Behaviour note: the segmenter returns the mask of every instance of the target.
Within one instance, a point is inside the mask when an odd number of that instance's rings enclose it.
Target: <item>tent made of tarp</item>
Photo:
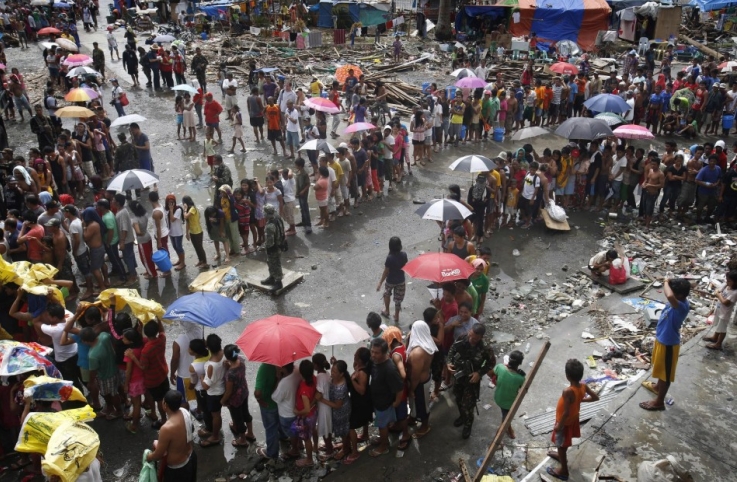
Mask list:
[[[702,11],[709,11],[718,10],[726,8],[737,5],[737,0],[692,0],[687,6],[698,7]]]
[[[511,6],[502,6],[498,5],[492,6],[480,6],[466,6],[461,8],[455,19],[455,27],[457,31],[460,31],[469,18],[486,18],[495,21],[501,18],[506,18]],[[516,1],[514,6],[516,7]]]
[[[347,10],[353,22],[360,22],[364,27],[377,25],[385,23],[391,19],[391,15],[390,11],[391,3],[387,2],[358,3],[356,2],[334,2],[331,0],[321,0],[318,9],[318,27],[325,28],[333,28],[333,16],[340,16],[340,10]],[[315,9],[314,5],[311,10]]]
[[[228,1],[222,1],[220,2],[210,2],[204,3],[197,5],[196,9],[201,12],[210,17],[219,18],[224,17],[229,7],[236,4],[236,2]]]
[[[611,9],[604,0],[519,0],[519,11],[513,13],[509,31],[516,36],[529,35],[532,31],[541,39],[550,41],[569,40],[576,42],[585,50],[589,50],[594,47],[596,38],[599,31],[608,29]]]

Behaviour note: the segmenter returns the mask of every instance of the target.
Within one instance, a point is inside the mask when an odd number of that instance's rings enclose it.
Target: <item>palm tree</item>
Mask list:
[[[450,18],[451,0],[440,0],[438,14],[438,19],[435,31],[436,40],[441,41],[445,41],[450,39],[452,30],[451,29]]]

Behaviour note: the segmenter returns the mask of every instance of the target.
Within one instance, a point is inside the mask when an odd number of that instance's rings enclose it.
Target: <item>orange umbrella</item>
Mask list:
[[[91,96],[81,88],[76,88],[71,90],[65,95],[64,100],[72,102],[87,102],[91,100]]]
[[[335,77],[340,83],[344,83],[346,78],[349,76],[349,70],[353,70],[354,76],[358,77],[363,74],[361,70],[358,66],[348,64],[338,68],[335,73]]]

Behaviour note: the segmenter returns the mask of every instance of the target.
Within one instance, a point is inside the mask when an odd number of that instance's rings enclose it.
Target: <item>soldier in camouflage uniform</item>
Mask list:
[[[449,371],[456,377],[453,391],[460,414],[459,418],[454,421],[454,426],[458,427],[463,426],[462,437],[466,440],[470,435],[474,417],[474,411],[479,394],[481,378],[492,370],[496,363],[495,356],[491,347],[486,345],[483,340],[486,329],[483,324],[475,324],[467,334],[458,338],[451,347],[447,357]]]
[[[263,209],[266,218],[265,235],[265,246],[269,276],[266,280],[262,280],[262,284],[267,285],[272,285],[272,293],[283,288],[282,281],[283,276],[280,257],[281,251],[281,244],[284,239],[284,227],[283,222],[276,212],[275,208],[271,205],[266,204]]]

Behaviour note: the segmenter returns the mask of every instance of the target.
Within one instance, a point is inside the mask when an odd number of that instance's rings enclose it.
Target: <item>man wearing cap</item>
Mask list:
[[[92,50],[93,68],[101,74],[103,82],[105,81],[105,59],[104,52],[99,46],[97,42],[93,42],[93,52]]]
[[[113,87],[111,94],[112,98],[111,102],[116,110],[119,117],[125,116],[126,115],[123,107],[121,97],[124,93],[123,89],[121,88],[117,79],[114,78],[110,81]]]
[[[269,273],[269,277],[260,282],[265,285],[272,285],[272,294],[283,288],[282,281],[283,276],[280,257],[285,235],[283,222],[272,205],[266,204],[263,209],[266,220],[265,233],[265,242],[264,246],[266,251],[267,263]]]
[[[152,44],[150,50],[146,53],[146,57],[149,63],[149,68],[151,69],[153,78],[153,85],[155,90],[161,90],[160,63],[160,58],[158,52],[159,46],[156,44]]]

